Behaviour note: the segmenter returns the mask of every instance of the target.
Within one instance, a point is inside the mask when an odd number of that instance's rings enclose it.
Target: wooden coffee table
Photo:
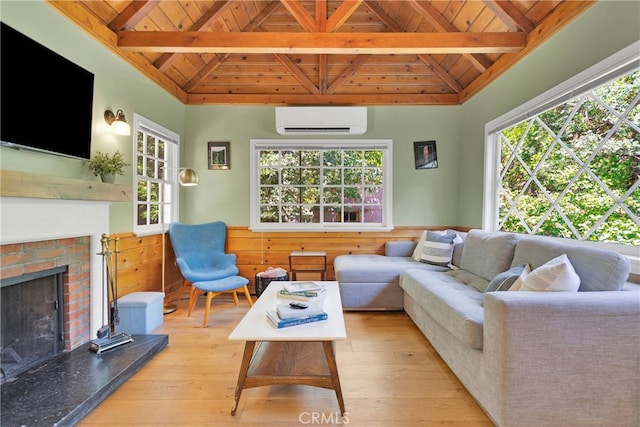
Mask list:
[[[335,357],[335,341],[347,339],[338,284],[334,281],[322,281],[328,291],[322,302],[324,310],[328,315],[328,320],[278,329],[267,320],[266,310],[273,310],[278,302],[289,301],[276,296],[284,282],[272,282],[266,289],[229,336],[229,340],[241,340],[246,341],[235,393],[231,415],[235,415],[241,394],[244,389],[277,384],[292,384],[307,385],[335,390],[341,414],[346,414]]]

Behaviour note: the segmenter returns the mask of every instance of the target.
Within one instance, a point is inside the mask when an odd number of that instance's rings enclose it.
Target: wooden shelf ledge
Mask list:
[[[0,197],[17,197],[74,200],[107,201],[119,202],[124,201],[132,201],[133,190],[131,185],[112,184],[95,181],[88,181],[62,177],[42,175],[8,170],[0,170]]]

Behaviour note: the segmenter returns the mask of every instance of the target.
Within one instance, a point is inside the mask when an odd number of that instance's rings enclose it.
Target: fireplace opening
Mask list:
[[[10,382],[22,373],[47,361],[63,351],[65,343],[64,319],[63,276],[68,266],[63,266],[0,280],[0,349],[2,373],[1,383]]]

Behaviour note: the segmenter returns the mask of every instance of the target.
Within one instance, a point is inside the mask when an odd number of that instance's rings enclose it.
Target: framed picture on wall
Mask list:
[[[438,167],[437,153],[436,148],[436,141],[418,141],[414,143],[414,147],[415,169],[430,169]]]
[[[230,142],[208,142],[208,169],[230,169]]]

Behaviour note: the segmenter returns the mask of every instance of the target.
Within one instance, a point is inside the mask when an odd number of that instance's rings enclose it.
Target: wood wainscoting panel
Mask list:
[[[417,226],[398,227],[388,232],[253,232],[246,227],[227,226],[226,252],[236,254],[239,274],[250,280],[249,288],[251,293],[255,295],[255,276],[269,267],[289,269],[289,253],[293,251],[325,251],[327,255],[327,265],[326,280],[335,280],[335,273],[333,263],[336,256],[344,254],[384,254],[385,242],[392,240],[417,240],[424,229],[461,229],[460,227],[446,226],[431,227]],[[111,234],[111,239],[118,238],[119,251],[118,258],[118,296],[120,297],[132,292],[162,290],[162,235],[136,236],[129,232]],[[166,257],[165,262],[165,284],[166,302],[172,302],[189,297],[189,292],[181,292],[183,279],[175,261],[175,255],[167,233],[165,236]],[[318,275],[300,273],[297,280],[319,280]]]
[[[386,242],[392,240],[417,240],[424,229],[434,229],[459,228],[448,226],[431,227],[417,226],[398,227],[391,231],[385,232],[254,232],[245,227],[236,227],[230,226],[227,230],[227,252],[236,254],[240,275],[250,279],[250,292],[255,295],[255,275],[260,272],[265,271],[268,267],[289,269],[289,253],[293,251],[325,251],[327,255],[327,269],[326,280],[335,280],[335,273],[333,263],[336,256],[344,254],[384,254]],[[306,276],[300,275],[298,280],[319,280],[318,274]]]
[[[133,292],[153,291],[158,292],[162,291],[162,234],[142,236],[137,236],[132,233],[116,233],[109,235],[113,242],[117,237],[119,251],[117,255],[118,275],[118,298]],[[168,302],[178,297],[178,292],[182,285],[182,277],[175,263],[175,255],[166,234],[165,285],[165,291]]]

